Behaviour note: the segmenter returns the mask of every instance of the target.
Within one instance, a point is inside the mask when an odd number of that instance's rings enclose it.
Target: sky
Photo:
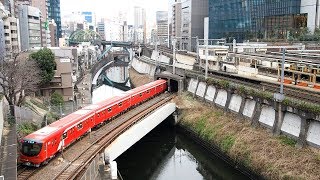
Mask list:
[[[128,20],[129,24],[133,24],[133,10],[134,6],[138,6],[142,7],[146,9],[147,23],[155,22],[155,12],[163,10],[166,11],[168,10],[168,0],[61,0],[61,12],[62,16],[67,13],[75,11],[92,11],[96,13],[97,17],[97,21],[99,21],[101,17],[108,17],[119,13],[117,12],[122,11],[127,12]]]

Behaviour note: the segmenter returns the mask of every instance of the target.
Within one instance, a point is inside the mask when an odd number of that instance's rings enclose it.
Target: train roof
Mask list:
[[[155,86],[163,83],[167,81],[163,80],[157,80],[152,82],[151,82],[147,84],[140,86],[134,89],[130,90],[132,95],[140,92],[140,91],[145,89],[146,88]]]
[[[119,102],[120,101],[128,98],[129,96],[129,94],[125,94],[123,93],[122,95],[113,97],[105,100],[101,102],[97,103],[97,106],[98,104],[101,108],[96,110],[98,111],[98,112],[102,110],[104,110],[105,107],[108,106],[112,105]]]
[[[51,124],[32,133],[23,138],[23,139],[27,139],[37,141],[45,141],[46,139],[47,138],[56,133],[60,131],[63,131],[68,128],[81,122],[81,120],[85,120],[87,118],[83,118],[94,114],[95,113],[91,110],[81,109],[66,116],[56,121]]]

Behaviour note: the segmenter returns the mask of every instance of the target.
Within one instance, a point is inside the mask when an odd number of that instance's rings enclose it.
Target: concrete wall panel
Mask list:
[[[275,109],[274,111],[273,107],[269,106],[263,106],[262,109],[261,114],[259,119],[259,123],[260,122],[271,127],[273,127],[275,119]]]
[[[204,97],[206,89],[206,85],[207,86],[205,82],[200,82],[198,86],[196,94],[197,96]]]
[[[155,68],[157,68],[153,65],[148,64],[138,60],[134,58],[132,61],[132,64],[131,64],[134,69],[141,74],[148,74],[153,76],[155,73]]]
[[[235,112],[239,112],[242,101],[242,97],[238,95],[234,94],[234,96],[233,94],[229,105],[229,109]]]
[[[215,87],[210,85],[207,90],[206,94],[205,99],[210,101],[213,102],[214,101],[214,97],[216,92],[216,88]]]
[[[320,146],[320,122],[316,121],[312,121],[310,124],[307,136],[307,142],[312,143],[310,144],[315,144],[316,146]]]
[[[247,117],[252,118],[254,111],[254,110],[256,103],[254,100],[248,99],[247,98],[243,112],[243,115]]]
[[[286,114],[285,112],[284,120],[281,128],[281,132],[282,131],[292,135],[296,137],[299,137],[301,125],[301,119],[298,115],[288,112]]]
[[[192,78],[189,83],[188,90],[190,92],[194,94],[196,90],[198,82],[198,81],[199,80],[195,79]]]
[[[219,90],[217,96],[215,100],[215,103],[221,106],[225,107],[227,99],[227,91],[223,90]]]

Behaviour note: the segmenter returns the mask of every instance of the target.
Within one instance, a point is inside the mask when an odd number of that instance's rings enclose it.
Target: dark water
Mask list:
[[[249,179],[217,157],[211,157],[213,156],[183,134],[176,132],[175,128],[167,124],[163,123],[142,139],[117,159],[118,168],[124,180],[146,180],[150,179],[155,180],[211,180],[215,179],[220,180],[236,180]]]

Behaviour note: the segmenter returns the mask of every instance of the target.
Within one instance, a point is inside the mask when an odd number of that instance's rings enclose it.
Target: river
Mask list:
[[[156,180],[199,180],[203,179],[208,180],[227,180],[235,179],[240,180],[249,178],[240,173],[240,172],[205,150],[184,134],[177,131],[173,126],[163,123],[156,128],[123,154],[116,160],[118,164],[118,168],[124,180],[145,180],[149,179]]]

